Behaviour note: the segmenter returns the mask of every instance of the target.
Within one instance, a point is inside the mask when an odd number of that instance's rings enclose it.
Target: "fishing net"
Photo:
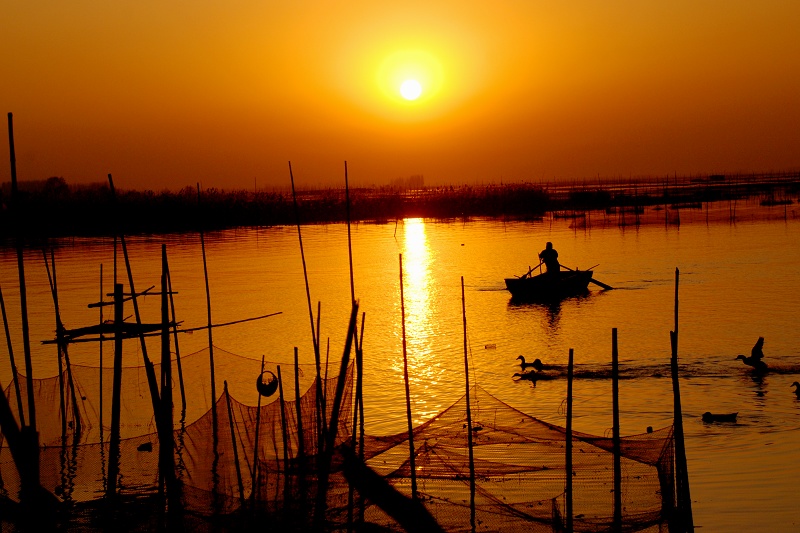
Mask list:
[[[317,379],[315,365],[265,365],[281,378],[281,390],[259,407],[254,382],[261,372],[261,362],[214,348],[216,372],[230,379],[217,384],[217,398],[211,403],[208,349],[181,358],[181,378],[189,391],[184,412],[179,375],[173,368],[175,467],[184,512],[206,524],[266,519],[286,530],[308,530],[323,503],[326,529],[346,528],[349,521],[365,520],[389,529],[402,530],[395,520],[364,496],[352,491],[342,471],[342,446],[357,449],[367,465],[405,496],[413,493],[409,435],[364,436],[363,446],[353,442],[354,370],[352,364],[344,371],[341,407],[333,439],[337,452],[327,459],[320,451],[325,426],[333,414],[333,398],[339,376]],[[415,485],[419,499],[445,531],[556,531],[563,527],[567,506],[565,456],[566,430],[520,412],[477,386],[470,393],[472,457],[471,462],[466,396],[413,431]],[[103,500],[108,479],[112,369],[75,365],[54,378],[33,380],[40,442],[41,484],[59,498],[77,507]],[[616,518],[623,530],[632,531],[666,522],[675,506],[672,426],[646,434],[623,437],[620,444],[622,515]],[[120,495],[160,494],[158,442],[145,367],[124,367],[121,396],[121,433],[118,486]],[[574,531],[610,530],[614,524],[614,444],[612,439],[573,432],[572,469],[572,502]],[[19,475],[5,442],[0,449],[0,473],[4,497],[18,500]],[[331,466],[323,501],[316,498],[323,482],[319,474],[329,459]],[[15,391],[11,385],[5,391],[15,415],[20,416]],[[23,413],[27,413],[25,379],[19,379]],[[154,365],[155,375],[160,376],[160,365]]]

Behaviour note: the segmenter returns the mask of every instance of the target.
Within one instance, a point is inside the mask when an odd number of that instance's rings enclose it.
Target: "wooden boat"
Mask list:
[[[705,412],[702,416],[702,420],[707,423],[720,422],[736,422],[738,412],[731,413],[717,414],[709,412]]]
[[[590,270],[576,271],[561,271],[556,274],[546,273],[532,276],[529,274],[525,276],[505,279],[506,288],[512,294],[512,299],[520,301],[552,301],[588,292],[588,285],[592,280],[593,272]]]

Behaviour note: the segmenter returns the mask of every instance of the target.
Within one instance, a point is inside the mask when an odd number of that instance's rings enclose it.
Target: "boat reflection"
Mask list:
[[[554,332],[558,331],[562,307],[565,305],[578,305],[589,300],[592,296],[591,290],[587,292],[565,298],[541,301],[518,300],[512,297],[507,304],[510,311],[521,312],[529,311],[543,318],[549,331]]]

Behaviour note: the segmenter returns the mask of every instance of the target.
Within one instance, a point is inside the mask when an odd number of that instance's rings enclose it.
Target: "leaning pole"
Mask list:
[[[679,271],[676,267],[675,275],[674,330],[670,332],[672,354],[671,359],[671,373],[673,386],[674,404],[675,473],[676,481],[677,513],[676,522],[677,530],[681,532],[690,532],[694,531],[685,446],[680,393],[678,375],[678,299]]]

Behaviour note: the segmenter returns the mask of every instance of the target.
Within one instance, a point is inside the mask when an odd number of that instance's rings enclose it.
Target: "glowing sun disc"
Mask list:
[[[407,100],[416,100],[421,95],[422,91],[422,87],[420,83],[416,80],[412,79],[408,79],[401,84],[400,89],[400,95]]]

